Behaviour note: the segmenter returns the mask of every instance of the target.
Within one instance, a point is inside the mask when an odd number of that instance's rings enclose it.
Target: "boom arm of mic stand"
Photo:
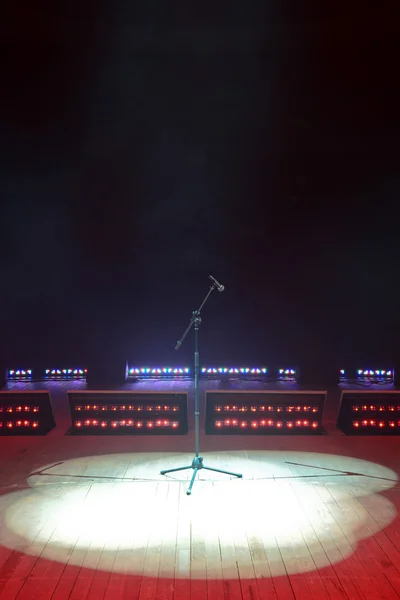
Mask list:
[[[178,350],[182,344],[186,336],[187,335],[196,319],[199,319],[201,310],[212,292],[217,287],[213,284],[212,284],[206,296],[197,311],[193,311],[193,314],[190,322],[188,326],[181,337],[178,341],[175,347],[175,350]]]

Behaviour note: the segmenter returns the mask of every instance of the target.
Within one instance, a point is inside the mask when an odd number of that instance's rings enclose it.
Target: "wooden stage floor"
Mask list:
[[[193,453],[193,423],[187,437],[70,436],[65,434],[70,424],[64,383],[52,390],[57,427],[45,437],[0,437],[0,600],[26,599],[63,600],[130,600],[277,599],[343,598],[392,599],[400,596],[400,552],[399,495],[400,439],[396,437],[346,437],[333,425],[337,396],[327,408],[326,434],[321,436],[200,436],[205,465],[244,473],[241,480],[208,471],[200,472],[190,497],[185,494],[191,470],[160,476],[160,470],[192,463]]]

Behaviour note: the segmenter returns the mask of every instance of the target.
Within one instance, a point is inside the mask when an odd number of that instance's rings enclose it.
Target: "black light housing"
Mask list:
[[[206,434],[236,434],[259,435],[284,434],[288,435],[299,434],[320,434],[322,430],[322,418],[326,395],[326,391],[294,391],[266,391],[260,392],[246,391],[206,391]]]
[[[343,390],[341,395],[340,406],[337,425],[346,435],[400,435],[400,392],[392,390]]]
[[[187,434],[188,430],[187,405],[187,393],[151,393],[128,391],[69,391],[68,395],[72,424],[69,434],[101,434],[111,435],[120,434],[139,435],[152,435],[159,434],[166,435]]]
[[[46,391],[0,391],[0,435],[46,435],[49,431],[55,427],[55,423],[50,394]]]

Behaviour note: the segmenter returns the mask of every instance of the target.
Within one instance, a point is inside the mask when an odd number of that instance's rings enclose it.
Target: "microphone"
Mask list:
[[[216,287],[219,292],[223,292],[225,288],[222,284],[220,284],[212,275],[208,275],[209,278]]]

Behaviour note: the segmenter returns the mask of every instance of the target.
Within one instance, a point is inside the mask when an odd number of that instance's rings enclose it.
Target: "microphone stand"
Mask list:
[[[199,443],[199,363],[198,336],[199,328],[201,323],[200,312],[212,292],[217,286],[213,283],[198,310],[193,311],[191,321],[180,339],[175,346],[175,350],[178,350],[192,326],[194,326],[194,391],[195,403],[194,407],[195,425],[195,456],[191,465],[160,471],[161,475],[184,470],[193,469],[193,474],[188,488],[186,494],[191,495],[193,485],[198,472],[203,469],[236,477],[242,478],[242,474],[227,471],[211,467],[205,466],[203,462],[203,458],[200,454]]]

